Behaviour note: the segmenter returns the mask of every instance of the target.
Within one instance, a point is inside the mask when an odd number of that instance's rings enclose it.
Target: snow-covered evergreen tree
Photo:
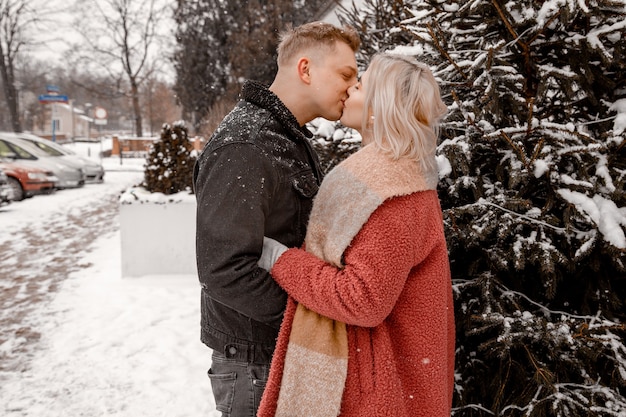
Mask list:
[[[172,125],[164,124],[161,133],[161,139],[152,145],[144,166],[144,179],[142,186],[150,192],[158,192],[168,195],[184,191],[193,191],[192,183],[193,169],[196,158],[195,152],[188,136],[187,128],[183,122],[177,122]]]
[[[339,122],[332,122],[322,118],[317,118],[310,122],[307,126],[313,133],[312,145],[319,157],[321,166],[323,172],[327,173],[339,163],[360,148],[361,141],[361,137],[357,131],[344,126]]]
[[[312,19],[327,0],[246,0],[178,0],[174,12],[177,47],[172,60],[175,66],[177,79],[174,87],[186,118],[195,123],[193,127],[197,132],[212,113],[222,109],[213,107],[225,99],[231,108],[230,102],[236,98],[243,80],[252,79],[269,84],[273,80],[276,70],[276,49],[280,32],[290,25],[296,26]],[[218,120],[225,115],[220,114]]]
[[[364,9],[348,11],[343,17],[362,31],[367,53],[385,50],[414,55],[431,65],[442,86],[449,108],[438,153],[441,181],[440,190],[456,293],[457,343],[457,379],[454,416],[626,416],[626,191],[626,0],[521,0],[422,0],[386,2],[367,0]]]

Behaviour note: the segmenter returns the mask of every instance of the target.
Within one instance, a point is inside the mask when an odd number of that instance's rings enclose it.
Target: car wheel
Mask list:
[[[8,183],[12,190],[13,196],[13,200],[16,201],[20,201],[24,199],[24,192],[22,187],[19,181],[16,179],[12,177],[8,177]]]

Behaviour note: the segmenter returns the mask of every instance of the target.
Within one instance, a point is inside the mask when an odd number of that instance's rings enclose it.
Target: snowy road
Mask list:
[[[105,184],[90,184],[75,190],[64,190],[48,196],[39,196],[0,208],[0,415],[5,417],[144,416],[207,417],[215,414],[206,371],[210,365],[210,351],[199,342],[199,291],[196,277],[148,277],[122,280],[121,271],[118,196],[121,191],[141,181],[142,172],[107,172]]]
[[[89,184],[83,188],[59,191],[51,195],[38,196],[0,208],[0,269],[2,279],[0,283],[0,339],[1,353],[0,372],[21,372],[25,370],[32,353],[31,348],[38,343],[41,335],[36,326],[59,285],[69,274],[88,265],[81,262],[84,254],[93,248],[93,243],[98,237],[117,231],[117,195],[126,187],[126,182],[141,179],[136,175],[110,173],[105,184]]]
[[[40,337],[36,324],[59,285],[70,273],[87,266],[80,261],[84,253],[92,248],[94,241],[100,236],[117,231],[116,215],[118,186],[95,184],[85,186],[90,189],[64,190],[53,195],[41,196],[5,207],[0,210],[1,237],[0,250],[0,270],[2,274],[0,285],[0,346],[3,346],[0,372],[17,372],[25,370],[30,356],[29,347],[37,343]],[[31,212],[32,216],[26,215],[25,211]],[[42,206],[50,209],[42,211]]]

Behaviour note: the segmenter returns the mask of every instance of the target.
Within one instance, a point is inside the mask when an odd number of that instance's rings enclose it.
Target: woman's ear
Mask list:
[[[311,80],[310,71],[311,63],[309,57],[301,57],[297,63],[297,70],[299,78],[306,84],[310,84]]]
[[[366,122],[366,129],[372,129],[375,121],[375,116],[373,115],[373,111],[370,107],[368,111],[368,116]]]

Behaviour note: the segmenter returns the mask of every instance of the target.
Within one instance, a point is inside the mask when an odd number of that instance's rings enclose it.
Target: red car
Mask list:
[[[8,184],[8,179],[5,173],[0,168],[0,207],[4,204],[8,204],[11,202],[13,193],[11,188]]]
[[[9,185],[12,189],[12,200],[19,201],[23,199],[34,195],[54,192],[57,179],[52,172],[30,166],[14,161],[9,161],[5,159],[0,159],[0,169],[7,175]]]

